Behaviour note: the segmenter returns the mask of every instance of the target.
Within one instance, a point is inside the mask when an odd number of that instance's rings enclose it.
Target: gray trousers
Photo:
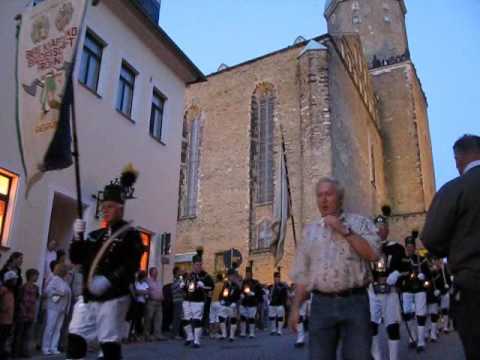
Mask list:
[[[157,338],[162,335],[162,324],[163,318],[162,305],[162,301],[149,300],[146,305],[145,320],[145,335],[150,336],[152,335]],[[152,327],[153,329],[153,335],[152,332]]]
[[[366,290],[364,294],[357,294],[344,297],[333,297],[316,294],[313,295],[309,328],[310,332],[309,343],[310,352],[309,359],[322,360],[335,360],[338,346],[342,342],[342,358],[345,360],[371,360],[370,350],[372,337],[370,323],[369,299]]]

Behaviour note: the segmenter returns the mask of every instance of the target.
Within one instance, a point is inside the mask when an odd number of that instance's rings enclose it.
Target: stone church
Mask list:
[[[241,270],[248,264],[253,266],[254,276],[264,282],[271,282],[275,265],[271,252],[275,175],[275,169],[284,138],[291,194],[292,214],[296,229],[296,242],[302,241],[302,227],[318,215],[314,192],[315,181],[324,176],[334,176],[346,187],[345,209],[372,217],[387,203],[392,209],[392,237],[402,242],[412,229],[420,229],[435,190],[435,182],[427,110],[427,101],[409,52],[405,18],[407,10],[403,0],[327,0],[324,13],[328,26],[328,33],[308,40],[299,37],[293,45],[234,66],[222,66],[205,81],[191,84],[187,90],[183,137],[176,261],[184,265],[197,246],[203,246],[205,268],[212,273],[224,269],[223,255],[226,250],[237,249],[242,257]],[[295,254],[295,243],[290,219],[285,242],[285,254],[279,265],[286,280]]]

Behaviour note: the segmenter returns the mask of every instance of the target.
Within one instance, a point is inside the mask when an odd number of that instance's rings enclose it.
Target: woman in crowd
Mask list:
[[[36,310],[40,292],[37,283],[39,276],[39,272],[35,269],[28,269],[26,272],[26,282],[22,287],[20,291],[19,310],[19,315],[16,324],[16,328],[17,334],[15,348],[15,353],[21,357],[30,357],[30,352],[29,348],[31,340],[32,331],[35,318]]]

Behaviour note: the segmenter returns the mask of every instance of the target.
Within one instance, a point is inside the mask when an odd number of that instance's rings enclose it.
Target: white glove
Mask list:
[[[397,282],[400,275],[399,271],[393,271],[393,272],[389,274],[386,280],[386,283],[390,286],[394,286]]]
[[[100,296],[104,294],[111,286],[110,282],[105,276],[97,275],[98,276],[94,276],[88,288],[91,294],[95,295],[96,296]]]
[[[196,284],[197,287],[200,288],[204,288],[205,285],[204,284],[202,281],[198,281]]]
[[[434,295],[435,297],[439,297],[441,293],[440,290],[436,289],[435,291],[434,289]]]
[[[79,235],[85,232],[86,228],[86,223],[84,220],[80,219],[76,219],[73,226],[74,234],[75,238],[78,239],[81,237]]]
[[[418,279],[421,281],[424,281],[426,277],[425,276],[423,273],[419,273],[418,275]]]

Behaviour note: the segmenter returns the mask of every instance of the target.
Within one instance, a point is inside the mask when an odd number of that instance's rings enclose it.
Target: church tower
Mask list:
[[[328,25],[328,30],[331,35],[351,34],[357,33],[361,40],[364,54],[367,60],[377,101],[377,107],[380,120],[380,130],[383,142],[385,179],[389,201],[393,211],[394,219],[392,228],[394,236],[402,238],[412,229],[421,229],[425,215],[435,192],[435,183],[427,109],[427,100],[416,72],[415,67],[410,58],[405,21],[405,16],[407,11],[404,0],[326,0],[325,15]]]

